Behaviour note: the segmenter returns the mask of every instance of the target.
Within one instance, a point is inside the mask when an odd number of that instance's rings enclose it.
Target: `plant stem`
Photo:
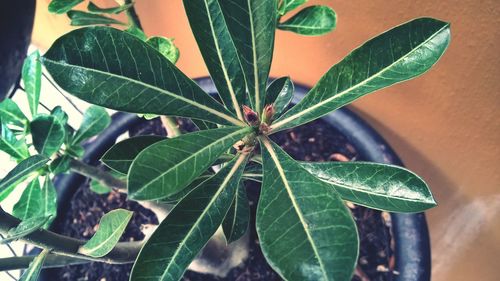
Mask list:
[[[134,26],[143,31],[143,29],[141,23],[137,14],[135,10],[134,3],[130,8],[126,10],[127,15],[130,21]],[[130,4],[134,1],[130,0],[125,0],[125,4]]]
[[[175,119],[170,117],[164,116],[160,116],[160,120],[161,120],[163,126],[164,126],[167,133],[167,136],[170,138],[176,137],[182,134]]]
[[[49,254],[46,259],[44,263],[43,268],[51,268],[60,267],[68,265],[72,265],[83,264],[91,262],[90,260],[81,259],[79,258],[75,258],[53,254]],[[21,269],[28,268],[30,264],[36,256],[28,256],[1,258],[0,261],[0,271],[4,271],[15,270]],[[130,261],[131,264],[134,261]]]
[[[143,241],[137,242],[121,242],[116,245],[110,253],[103,257],[97,258],[82,255],[78,252],[79,248],[87,242],[87,241],[76,239],[45,230],[41,229],[23,237],[22,241],[29,243],[41,248],[48,249],[52,249],[52,253],[68,257],[73,258],[117,264],[129,263],[134,261],[143,245]],[[7,213],[0,207],[0,233],[6,234],[11,229],[18,226],[20,220]]]
[[[127,187],[125,182],[119,179],[118,179],[108,172],[80,161],[81,160],[71,159],[70,166],[71,170],[77,173],[97,181],[101,184],[110,188],[116,190],[120,192],[126,192]]]

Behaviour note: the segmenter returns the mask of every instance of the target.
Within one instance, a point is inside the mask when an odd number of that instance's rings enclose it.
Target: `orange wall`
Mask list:
[[[416,17],[429,16],[452,22],[452,41],[450,47],[439,63],[430,71],[420,78],[386,89],[355,102],[353,107],[385,136],[407,165],[426,179],[435,193],[440,206],[428,213],[431,229],[435,262],[434,280],[493,280],[500,274],[495,253],[500,253],[500,220],[494,219],[499,209],[500,157],[500,97],[496,79],[500,77],[499,47],[500,43],[500,7],[497,0],[434,1],[430,0],[410,1],[383,0],[351,1],[309,1],[326,4],[334,8],[339,16],[337,30],[328,36],[311,38],[298,36],[290,33],[278,32],[272,72],[273,76],[290,75],[295,81],[312,86],[330,66],[337,62],[362,42],[391,27]],[[192,77],[205,76],[207,72],[189,28],[180,0],[137,0],[137,10],[149,35],[162,35],[174,38],[181,51],[180,68]],[[39,1],[34,37],[34,42],[43,48],[48,47],[53,40],[68,29],[65,16],[55,17],[45,12],[47,0]],[[456,220],[461,215],[466,219]],[[469,233],[463,229],[475,230]],[[100,3],[113,3],[107,0]]]

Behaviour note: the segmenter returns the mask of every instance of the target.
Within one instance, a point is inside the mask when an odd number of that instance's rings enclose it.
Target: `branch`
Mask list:
[[[137,14],[134,7],[135,3],[130,8],[126,10],[127,15],[132,24],[133,25],[139,29],[143,31],[143,29],[141,23]],[[130,4],[134,1],[130,0],[125,0],[125,4]]]
[[[50,268],[61,267],[69,265],[85,264],[91,262],[90,260],[64,256],[53,254],[49,254],[44,262],[43,268]],[[7,271],[28,268],[30,264],[36,256],[30,256],[13,257],[5,258],[0,258],[0,271]]]
[[[182,134],[175,119],[171,117],[164,116],[160,116],[160,119],[163,126],[164,126],[167,133],[167,136],[170,138],[176,137]]]
[[[121,242],[116,245],[110,253],[103,257],[95,258],[83,255],[78,253],[78,249],[88,241],[76,239],[45,230],[41,229],[34,232],[24,237],[22,241],[32,244],[41,248],[45,248],[52,249],[52,253],[74,258],[103,262],[114,264],[130,263],[134,261],[143,245],[143,241],[135,242]],[[0,233],[6,234],[11,229],[17,226],[21,221],[7,213],[0,207]]]
[[[127,187],[126,182],[122,181],[123,180],[118,179],[108,172],[75,159],[71,159],[70,166],[71,170],[77,173],[97,181],[101,184],[110,188],[116,190],[120,192],[126,192]]]

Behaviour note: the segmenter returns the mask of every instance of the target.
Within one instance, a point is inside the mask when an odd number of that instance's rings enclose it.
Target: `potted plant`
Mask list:
[[[192,29],[217,90],[219,100],[213,98],[186,76],[159,50],[136,35],[108,27],[87,27],[73,31],[59,38],[40,60],[58,85],[69,93],[96,105],[127,112],[183,117],[192,120],[200,130],[170,138],[136,137],[117,143],[101,159],[115,174],[103,172],[103,176],[93,176],[104,184],[126,191],[129,200],[173,203],[175,206],[146,242],[117,242],[132,214],[121,210],[110,212],[103,217],[96,233],[88,242],[58,235],[41,229],[50,218],[37,216],[20,221],[1,211],[0,230],[10,233],[10,239],[22,238],[44,249],[25,273],[26,279],[36,275],[44,262],[52,266],[91,260],[117,263],[135,261],[130,280],[176,280],[181,278],[188,266],[221,225],[229,243],[244,235],[248,222],[242,180],[262,181],[255,225],[262,251],[267,261],[281,278],[288,280],[350,280],[357,261],[359,246],[356,225],[344,201],[391,212],[421,212],[436,204],[426,184],[418,176],[403,168],[391,165],[362,162],[298,162],[272,141],[272,135],[313,121],[373,91],[416,77],[429,69],[445,51],[450,39],[449,23],[423,17],[400,25],[368,41],[330,69],[297,104],[289,108],[293,95],[293,84],[289,78],[278,78],[266,88],[273,50],[274,34],[277,28],[310,35],[331,25],[333,12],[327,7],[307,7],[285,22],[280,17],[306,1],[224,1],[190,0],[184,3]],[[61,147],[55,144],[51,154],[24,159],[3,181],[5,188],[32,172],[44,175],[51,172],[46,163]],[[78,164],[71,143],[50,165],[68,155],[73,166]],[[32,135],[38,131],[51,136],[53,126],[30,126]],[[48,119],[60,121],[62,114],[54,113]]]

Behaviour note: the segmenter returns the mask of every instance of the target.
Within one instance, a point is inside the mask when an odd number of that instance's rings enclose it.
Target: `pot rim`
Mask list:
[[[390,213],[392,222],[393,236],[395,242],[395,256],[396,260],[395,269],[398,273],[393,275],[394,281],[430,281],[431,255],[429,233],[424,213],[405,214],[401,213]],[[342,133],[355,147],[363,160],[381,163],[393,164],[403,166],[403,163],[391,147],[369,124],[348,108],[343,107],[321,118]],[[112,123],[103,132],[90,142],[84,145],[85,151],[83,161],[90,164],[97,164],[100,158],[115,142],[118,137],[127,131],[129,127],[139,124],[144,120],[133,113],[116,112],[112,117]],[[58,201],[58,214],[66,213],[72,196],[86,178],[75,173],[59,176],[55,179]],[[207,93],[213,93],[217,90],[210,77],[202,77],[194,79]],[[296,83],[294,97],[292,102],[297,103],[306,95],[310,88],[300,83]],[[63,216],[57,216],[50,229],[55,231],[54,227]],[[45,280],[42,273],[40,280]]]

